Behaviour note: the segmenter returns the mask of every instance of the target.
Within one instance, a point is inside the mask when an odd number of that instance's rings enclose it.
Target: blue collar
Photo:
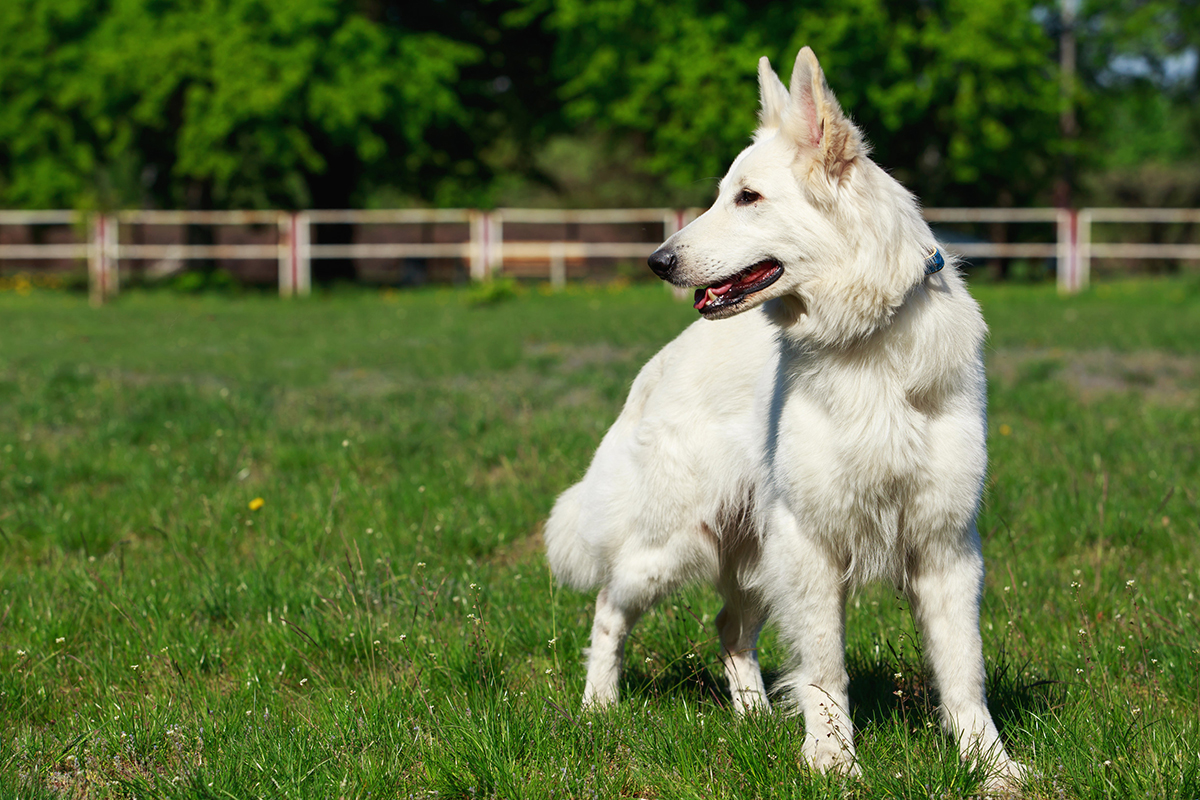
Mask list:
[[[944,267],[945,263],[944,259],[939,249],[935,247],[931,254],[926,257],[924,264],[926,277],[938,272]]]

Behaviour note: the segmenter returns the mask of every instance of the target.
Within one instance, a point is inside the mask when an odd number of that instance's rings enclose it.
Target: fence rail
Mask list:
[[[549,281],[557,288],[566,282],[567,262],[593,258],[644,259],[665,239],[702,213],[699,209],[500,209],[488,212],[469,209],[318,210],[296,212],[133,210],[93,216],[65,210],[0,211],[0,226],[70,226],[83,233],[84,242],[0,243],[0,261],[87,260],[92,301],[100,304],[118,291],[121,262],[136,261],[178,262],[216,259],[277,261],[280,295],[308,294],[314,259],[457,259],[467,263],[473,280],[486,280],[513,262],[544,262]],[[931,223],[1054,224],[1053,242],[950,242],[945,249],[968,258],[1010,258],[1056,259],[1058,286],[1063,293],[1077,292],[1088,284],[1093,258],[1200,260],[1200,244],[1092,242],[1093,226],[1128,223],[1200,223],[1200,209],[1091,208],[1076,210],[1048,208],[926,208],[923,215]],[[265,226],[273,232],[270,243],[158,244],[122,242],[121,231],[136,226]],[[451,241],[324,243],[313,242],[313,226],[431,225],[461,225]],[[505,224],[585,226],[643,225],[661,226],[661,236],[649,241],[596,241],[577,231],[570,240],[560,237],[519,240],[505,237]]]

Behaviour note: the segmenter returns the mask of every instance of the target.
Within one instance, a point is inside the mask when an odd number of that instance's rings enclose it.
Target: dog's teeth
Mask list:
[[[718,296],[711,287],[707,289],[707,298],[709,303],[717,301],[719,296]]]

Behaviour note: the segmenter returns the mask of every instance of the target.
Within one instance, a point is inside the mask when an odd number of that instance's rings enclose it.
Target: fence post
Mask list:
[[[94,306],[101,306],[118,292],[118,231],[116,218],[110,215],[98,214],[91,219],[88,266],[90,303]]]
[[[1078,251],[1077,255],[1078,267],[1078,288],[1082,290],[1088,288],[1090,282],[1091,238],[1092,213],[1090,209],[1084,209],[1078,212],[1077,222],[1078,228]]]
[[[550,278],[551,286],[554,291],[562,290],[566,285],[565,248],[564,243],[560,242],[553,242],[549,245],[550,261]]]
[[[307,296],[311,294],[311,226],[308,212],[297,212],[292,215],[293,246],[295,269],[295,292],[301,296]]]
[[[1057,214],[1057,283],[1059,294],[1075,294],[1080,288],[1079,271],[1079,225],[1078,214],[1074,209],[1059,208]]]
[[[292,237],[290,216],[282,211],[277,218],[278,234],[278,277],[279,293],[281,297],[291,297],[294,292],[294,284],[291,260],[291,249]]]
[[[664,232],[664,242],[688,224],[688,212],[682,208],[666,211],[663,218]],[[689,289],[676,287],[664,281],[665,286],[677,300],[688,300],[692,297],[692,293]]]
[[[487,226],[485,213],[472,208],[469,212],[469,259],[470,277],[472,281],[479,282],[486,280],[488,276],[486,253]]]
[[[279,239],[278,252],[279,274],[279,292],[281,297],[306,296],[311,293],[311,243],[309,215],[305,212],[287,213],[282,211],[278,217]]]
[[[664,234],[663,240],[669,239],[673,235],[685,226],[685,211],[681,209],[675,209],[664,212],[663,221]]]
[[[487,234],[485,259],[489,277],[503,270],[503,217],[499,210],[485,214]]]
[[[106,283],[107,289],[107,294],[109,298],[115,297],[119,292],[120,287],[119,274],[119,219],[114,213],[106,216],[105,256],[104,261],[107,273]]]

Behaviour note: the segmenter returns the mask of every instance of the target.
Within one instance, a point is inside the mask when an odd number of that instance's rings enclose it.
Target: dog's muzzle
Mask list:
[[[669,280],[670,273],[675,269],[677,262],[676,256],[673,251],[666,248],[660,248],[648,257],[648,264],[655,275],[664,280]]]

